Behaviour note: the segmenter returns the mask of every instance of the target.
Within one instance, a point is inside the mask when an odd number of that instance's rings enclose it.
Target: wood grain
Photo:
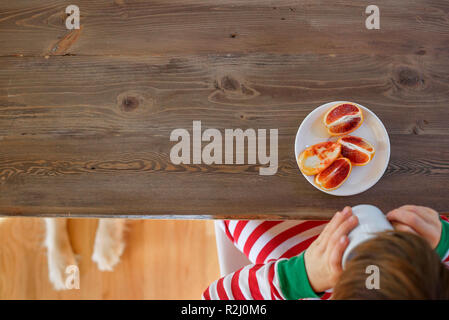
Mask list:
[[[125,235],[126,247],[120,263],[116,266],[113,272],[100,272],[95,263],[91,259],[97,224],[96,219],[70,219],[68,226],[71,244],[79,259],[80,283],[80,290],[54,291],[49,281],[46,252],[43,246],[44,234],[44,219],[26,218],[11,218],[0,221],[0,299],[196,299],[201,299],[201,295],[208,285],[220,277],[216,249],[213,221],[160,221],[156,220],[146,221],[128,221]]]
[[[24,0],[1,4],[0,16],[0,145],[0,215],[65,216],[106,216],[223,218],[326,218],[345,205],[372,203],[385,211],[406,203],[426,204],[440,211],[449,211],[446,193],[449,188],[449,59],[448,5],[438,1],[380,1],[381,30],[365,30],[365,5],[341,0],[330,6],[321,1],[281,1],[274,7],[271,1],[250,2],[176,1],[165,2],[115,1],[80,1],[82,28],[75,34],[64,29],[65,2],[44,0],[37,3]],[[297,128],[307,114],[322,103],[336,100],[356,101],[368,107],[377,114],[387,127],[392,145],[390,164],[384,177],[371,189],[357,196],[341,198],[329,196],[315,189],[300,175],[294,158],[293,145]],[[169,161],[170,133],[175,128],[191,129],[193,120],[201,120],[203,128],[279,129],[279,168],[276,176],[259,176],[259,165],[174,165]]]
[[[114,1],[104,0],[93,1],[79,0],[70,2],[80,7],[82,31],[76,41],[64,41],[63,50],[57,45],[75,31],[68,31],[65,27],[67,0],[44,0],[40,1],[20,0],[2,3],[0,19],[0,55],[42,55],[49,54],[116,55],[163,55],[218,53],[252,53],[269,52],[283,54],[305,53],[318,54],[324,53],[345,54],[352,52],[371,54],[406,54],[414,52],[420,54],[430,51],[440,52],[447,44],[447,5],[444,1],[432,0],[392,1],[380,0],[375,3],[381,9],[381,30],[373,32],[365,28],[365,9],[370,3],[347,0],[333,1],[331,6],[326,0],[310,1],[283,0],[274,2],[270,0],[250,1],[181,0],[161,1],[118,0]]]

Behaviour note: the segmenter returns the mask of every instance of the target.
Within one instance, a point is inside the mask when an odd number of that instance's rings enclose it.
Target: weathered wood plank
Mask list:
[[[183,1],[91,0],[80,0],[69,2],[80,6],[82,30],[74,36],[65,28],[65,9],[68,4],[66,0],[44,0],[36,1],[2,1],[0,13],[0,56],[11,55],[35,56],[48,54],[105,55],[150,55],[218,53],[253,53],[267,52],[285,54],[311,53],[316,54],[330,53],[335,54],[359,53],[372,54],[402,54],[415,53],[419,55],[428,52],[438,53],[447,46],[447,31],[449,27],[447,4],[443,1],[433,0],[406,0],[396,1],[380,0],[375,3],[381,10],[381,29],[374,31],[365,29],[365,8],[371,3],[341,0],[330,3],[326,0],[312,1],[298,1],[284,0],[274,2],[270,0],[250,1],[239,1],[189,0]]]
[[[150,151],[134,155],[118,148],[116,153],[105,153],[99,146],[109,141],[100,141],[96,146],[99,152],[88,153],[78,147],[79,156],[69,161],[63,153],[60,161],[43,159],[33,160],[1,161],[2,196],[0,207],[0,214],[35,215],[60,214],[76,216],[87,213],[93,216],[118,215],[165,215],[178,214],[183,215],[250,216],[269,215],[273,218],[280,216],[301,217],[326,217],[342,206],[363,203],[373,203],[386,210],[410,202],[431,206],[441,211],[447,210],[447,195],[449,166],[447,161],[437,160],[436,152],[427,156],[423,150],[418,157],[409,148],[420,149],[422,141],[405,145],[400,143],[407,139],[403,135],[391,137],[399,144],[394,146],[394,156],[385,177],[375,186],[363,194],[347,198],[333,197],[320,192],[308,184],[299,173],[289,150],[280,150],[280,167],[277,175],[270,177],[259,176],[256,167],[247,165],[237,166],[172,166],[166,156]],[[145,146],[130,138],[112,141],[118,145],[131,144],[144,150]],[[433,137],[434,145],[429,146],[429,150],[434,150],[441,145],[448,147],[447,138]],[[38,141],[29,141],[28,148],[34,142],[35,147],[52,154],[52,149]],[[65,147],[73,152],[72,145]]]
[[[228,1],[220,3],[210,0],[163,1],[76,1],[81,10],[81,30],[68,32],[64,26],[66,0],[17,0],[0,3],[0,215],[41,215],[127,216],[179,215],[193,217],[254,217],[325,218],[344,205],[372,202],[385,210],[409,202],[432,206],[441,211],[447,211],[447,192],[449,185],[449,75],[449,38],[448,3],[436,0],[390,1],[382,0],[375,3],[381,8],[381,29],[373,31],[364,28],[366,3],[348,1],[276,1]],[[337,198],[321,193],[306,182],[298,172],[293,153],[294,136],[301,121],[316,106],[332,100],[352,100],[367,106],[381,118],[389,131],[392,145],[391,161],[385,177],[374,187],[361,195],[348,198]],[[201,120],[204,128],[279,128],[279,170],[275,176],[259,176],[256,165],[173,165],[169,160],[169,133],[176,128],[191,128],[192,120]]]
[[[0,149],[0,215],[53,215],[126,216],[175,215],[205,217],[326,218],[342,206],[363,203],[373,203],[385,210],[410,202],[431,206],[440,211],[447,211],[447,191],[449,187],[448,64],[432,54],[395,56],[357,54],[336,56],[304,54],[294,55],[251,54],[247,55],[208,55],[149,57],[84,57],[80,56],[40,57],[0,57]],[[293,149],[296,130],[306,114],[324,102],[341,99],[356,101],[368,106],[383,120],[389,132],[392,145],[391,163],[385,176],[375,187],[360,195],[342,198],[327,195],[310,186],[297,169]],[[178,128],[191,129],[193,120],[201,120],[205,128],[279,128],[279,168],[276,176],[259,176],[257,165],[173,165],[169,160],[171,130]]]
[[[390,134],[448,134],[447,118],[448,112],[449,66],[434,62],[434,57],[401,56],[395,57],[356,55],[335,57],[303,55],[277,57],[277,55],[209,56],[146,58],[99,57],[1,58],[0,91],[0,136],[52,134],[58,136],[95,135],[107,135],[127,133],[169,133],[173,128],[191,126],[193,120],[205,120],[208,126],[222,128],[232,126],[269,128],[279,123],[290,130],[296,130],[299,124],[308,113],[323,102],[342,99],[356,101],[372,108],[385,123]],[[126,104],[134,97],[138,106],[132,110]]]

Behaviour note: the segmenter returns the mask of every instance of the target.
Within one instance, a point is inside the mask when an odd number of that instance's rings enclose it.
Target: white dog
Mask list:
[[[70,243],[67,227],[67,218],[45,218],[46,231],[45,244],[47,249],[49,276],[50,281],[56,290],[62,290],[66,289],[65,282],[66,274],[65,272],[68,265],[76,265],[76,259]],[[99,270],[106,271],[112,271],[114,266],[118,263],[124,250],[123,234],[125,225],[125,219],[100,219],[96,233],[93,255],[92,260],[97,263]]]

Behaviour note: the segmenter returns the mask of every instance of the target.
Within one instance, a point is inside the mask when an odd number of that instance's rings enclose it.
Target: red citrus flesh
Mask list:
[[[340,156],[341,149],[341,145],[338,143],[328,141],[330,142],[324,142],[313,145],[307,148],[299,155],[298,160],[298,164],[301,171],[306,175],[314,175],[319,173],[327,168],[335,160]]]
[[[351,173],[352,167],[350,160],[346,158],[339,158],[319,174],[315,178],[315,182],[317,186],[323,190],[330,191],[339,188],[347,179]]]
[[[375,152],[374,146],[364,139],[359,137],[353,136],[346,136],[339,139],[337,143],[340,143],[342,147],[341,153],[343,157],[347,158],[351,161],[352,165],[361,166],[368,164],[374,156]]]
[[[328,133],[334,136],[337,135],[344,135],[354,131],[363,123],[363,116],[362,111],[359,107],[354,104],[350,103],[343,103],[333,106],[325,115],[323,121],[328,131]]]

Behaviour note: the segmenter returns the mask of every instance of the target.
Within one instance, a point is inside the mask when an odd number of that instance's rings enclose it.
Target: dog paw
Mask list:
[[[97,263],[99,270],[104,271],[112,271],[115,266],[120,260],[120,258],[124,250],[125,245],[122,239],[113,238],[106,235],[98,235],[95,242],[94,251],[92,256],[92,260]]]
[[[73,265],[77,266],[75,256],[71,250],[63,250],[56,248],[49,248],[47,253],[48,257],[48,263],[49,279],[55,290],[67,290],[66,281],[68,274],[66,274],[67,267]]]

